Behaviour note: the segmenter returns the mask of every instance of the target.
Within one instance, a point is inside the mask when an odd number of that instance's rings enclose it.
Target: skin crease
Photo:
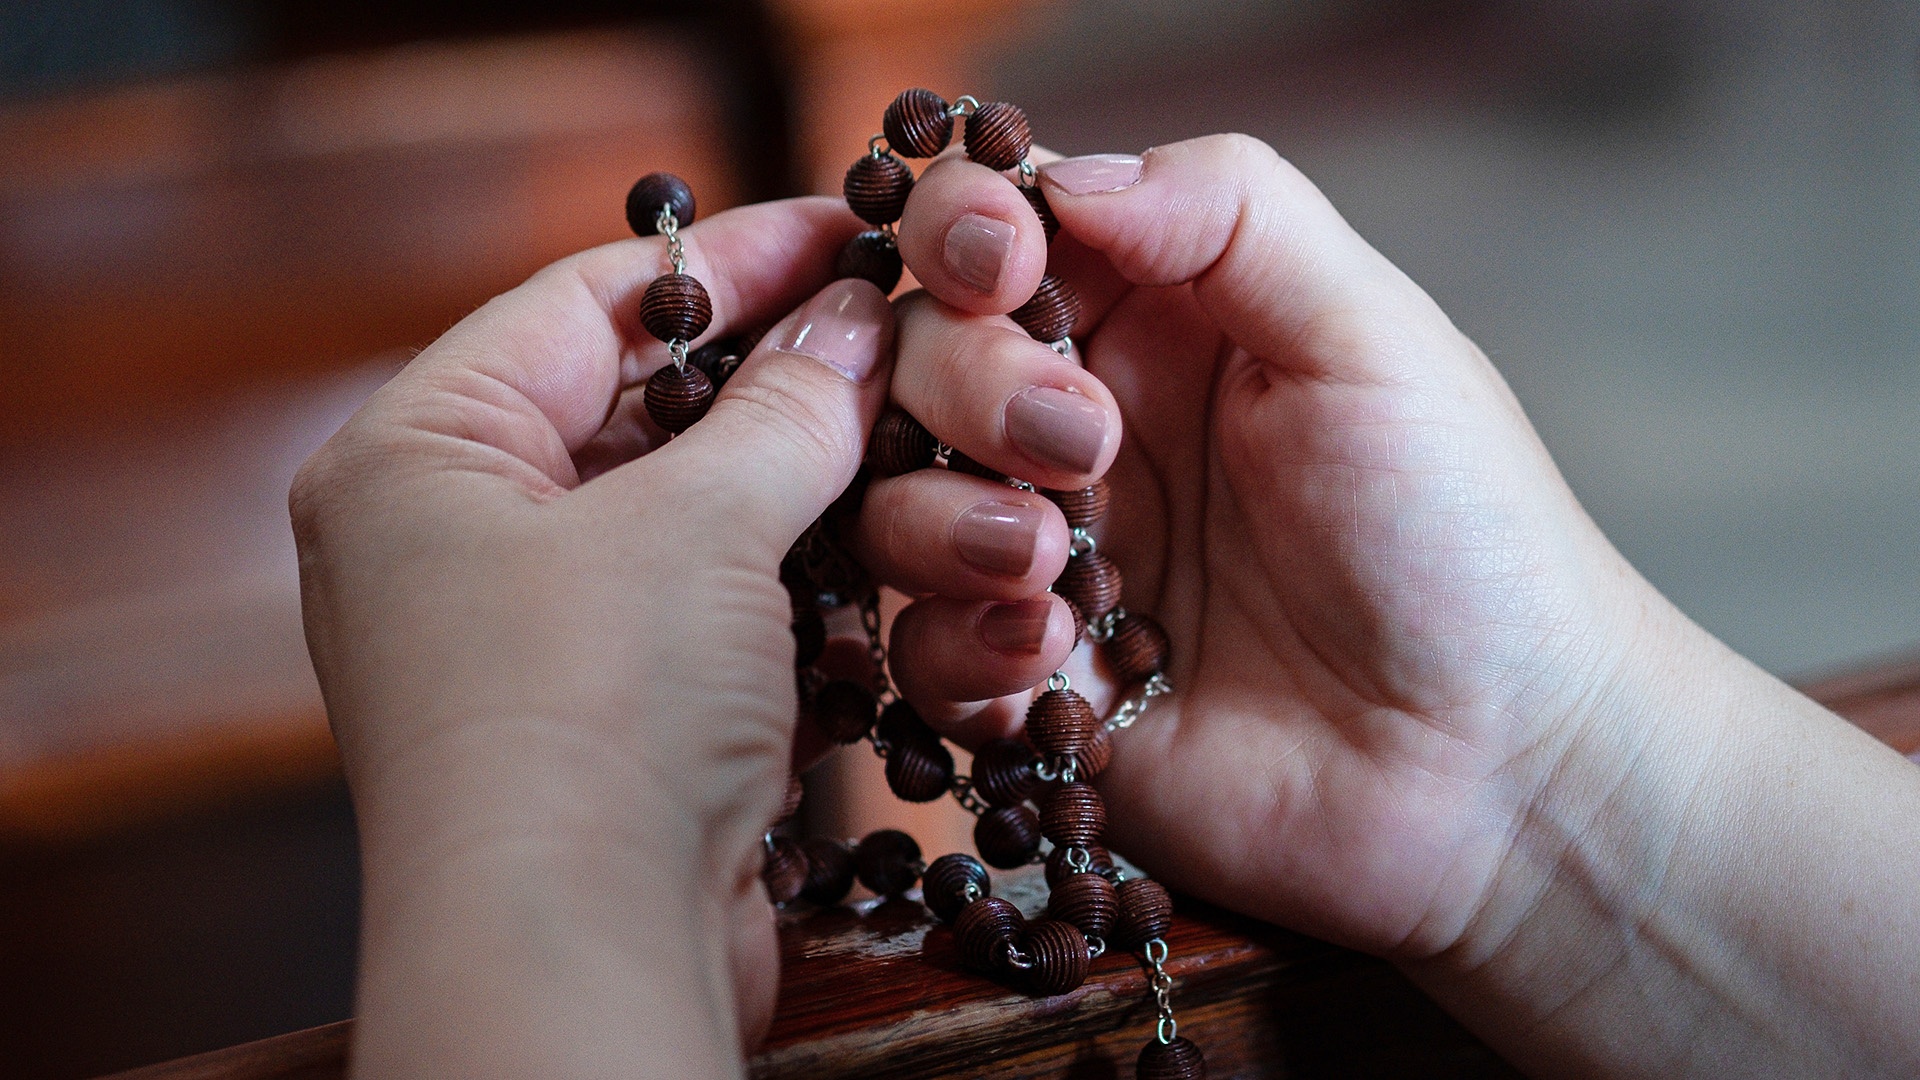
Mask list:
[[[1047,189],[1063,228],[1050,265],[1081,293],[1084,369],[1021,335],[1005,317],[1049,266],[1036,219],[1005,178],[947,154],[918,182],[899,230],[902,252],[926,290],[873,313],[894,367],[857,386],[763,341],[707,419],[664,447],[621,389],[664,358],[631,324],[630,307],[662,263],[658,241],[629,241],[567,260],[475,314],[416,360],[302,470],[293,495],[309,639],[354,793],[368,866],[357,1075],[735,1075],[771,1009],[774,939],[754,861],[794,747],[787,600],[773,576],[781,551],[850,479],[885,394],[983,464],[1066,488],[1106,473],[1116,496],[1100,545],[1127,573],[1127,606],[1154,614],[1170,633],[1176,691],[1116,740],[1115,762],[1100,778],[1118,848],[1186,892],[1391,958],[1517,1065],[1544,1075],[1911,1075],[1920,1065],[1914,896],[1920,884],[1920,771],[1713,642],[1629,568],[1579,507],[1496,371],[1414,284],[1358,238],[1306,179],[1254,139],[1218,135],[1150,150],[1138,185],[1095,195]],[[1016,729],[1031,688],[1067,659],[1072,621],[1057,597],[1037,652],[995,651],[979,630],[990,606],[1031,596],[1065,556],[1065,520],[1045,514],[1028,575],[984,575],[908,521],[943,522],[1008,488],[931,472],[876,482],[854,538],[867,566],[917,594],[891,632],[895,681],[927,717],[964,742]],[[686,229],[692,272],[714,292],[717,335],[775,320],[811,294],[856,221],[824,199],[724,213]],[[1081,394],[1109,417],[1100,462],[1085,476],[1037,471],[1002,428],[1011,396],[1036,384]],[[1016,232],[995,293],[976,291],[940,266],[940,237],[962,213],[996,215]]]

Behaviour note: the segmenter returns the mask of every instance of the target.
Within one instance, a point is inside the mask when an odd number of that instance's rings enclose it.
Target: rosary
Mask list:
[[[1026,714],[1024,738],[997,739],[976,751],[971,776],[957,774],[952,752],[889,683],[876,586],[838,539],[871,478],[939,466],[1032,491],[1033,485],[990,470],[943,443],[904,410],[891,408],[876,422],[860,476],[843,496],[798,539],[782,563],[780,576],[792,599],[800,713],[841,745],[866,740],[884,760],[887,784],[901,799],[922,804],[950,795],[977,818],[973,834],[979,857],[953,852],[924,864],[917,841],[898,830],[878,830],[851,846],[830,838],[795,840],[768,830],[762,878],[773,903],[839,904],[857,881],[881,897],[901,896],[919,883],[925,905],[952,929],[960,955],[971,968],[1040,996],[1067,994],[1085,982],[1091,961],[1112,946],[1139,953],[1158,1016],[1155,1033],[1136,1059],[1138,1080],[1205,1080],[1200,1048],[1178,1033],[1166,963],[1173,902],[1162,885],[1118,869],[1102,844],[1106,807],[1092,781],[1112,758],[1112,733],[1134,723],[1155,697],[1167,693],[1168,638],[1154,619],[1121,608],[1122,576],[1091,535],[1110,504],[1105,481],[1075,491],[1043,491],[1063,512],[1071,531],[1070,559],[1051,590],[1067,600],[1080,638],[1102,645],[1109,668],[1129,692],[1104,721],[1059,671],[1049,678]],[[899,156],[928,159],[948,147],[959,119],[967,159],[1012,174],[1051,242],[1060,227],[1035,180],[1029,123],[1019,106],[962,96],[952,104],[926,89],[909,89],[887,106],[881,133],[845,173],[844,194],[850,209],[873,227],[850,240],[835,262],[837,276],[863,278],[890,294],[904,273],[894,231],[915,181]],[[666,344],[672,361],[650,377],[642,398],[652,420],[678,435],[700,419],[754,343],[750,338],[725,339],[688,351],[712,321],[712,303],[704,287],[687,273],[678,229],[694,220],[695,200],[684,180],[656,172],[636,182],[626,201],[627,220],[638,235],[664,235],[672,271],[650,282],[639,305],[643,327]],[[1068,283],[1049,273],[1011,318],[1033,337],[1068,357],[1082,304]],[[858,604],[874,669],[870,684],[826,677],[816,666],[828,638],[822,610]],[[987,865],[1007,869],[1043,862],[1050,892],[1044,916],[1030,920],[1010,901],[992,895]],[[794,777],[776,826],[796,813],[802,789]]]

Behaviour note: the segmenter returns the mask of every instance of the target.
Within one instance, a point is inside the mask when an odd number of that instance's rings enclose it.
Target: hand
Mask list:
[[[710,289],[716,314],[711,337],[767,325],[821,291],[767,334],[699,424],[669,443],[638,415],[637,380],[667,356],[637,325],[640,291],[667,266],[658,237],[612,244],[555,264],[458,324],[382,389],[299,473],[292,494],[309,641],[356,803],[365,851],[366,899],[356,1064],[363,1075],[629,1075],[638,1061],[686,1075],[730,1075],[769,1019],[777,966],[771,911],[759,880],[760,838],[784,791],[794,722],[790,599],[775,574],[788,545],[851,481],[883,397],[893,349],[891,309],[867,282],[826,283],[835,252],[860,225],[838,202],[814,198],[726,212],[683,229],[690,272]]]

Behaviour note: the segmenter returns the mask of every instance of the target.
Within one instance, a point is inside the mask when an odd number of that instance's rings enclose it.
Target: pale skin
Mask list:
[[[1042,168],[1063,232],[1053,266],[1083,294],[1082,370],[1000,318],[1033,290],[1047,258],[1036,220],[1004,178],[954,158],[933,165],[901,222],[901,248],[926,290],[888,307],[865,286],[829,286],[851,342],[830,362],[782,348],[805,312],[768,335],[706,419],[668,446],[633,421],[630,382],[665,358],[632,319],[639,290],[664,268],[658,239],[618,243],[560,263],[465,320],[400,374],[304,468],[293,493],[310,640],[361,817],[368,884],[355,1066],[358,1076],[733,1076],[771,1015],[772,922],[755,872],[761,828],[779,800],[794,741],[787,598],[773,575],[782,550],[854,475],[866,432],[888,395],[984,464],[1057,488],[1108,476],[1117,506],[1102,546],[1127,571],[1127,606],[1156,614],[1172,637],[1175,692],[1124,734],[1102,786],[1118,847],[1172,886],[1390,959],[1513,1062],[1538,1076],[1903,1076],[1920,1067],[1920,769],[1744,661],[1685,618],[1628,566],[1577,504],[1496,371],[1420,290],[1354,234],[1311,184],[1260,143],[1226,135],[1156,148],[1101,189],[1070,163]],[[863,560],[916,597],[892,631],[895,679],[931,720],[965,743],[1017,727],[1023,693],[1064,661],[1071,617],[1044,589],[1066,559],[1066,522],[1041,502],[1026,569],[985,573],[956,553],[947,528],[969,505],[1020,498],[979,479],[928,472],[873,485],[858,530]],[[691,270],[714,292],[717,335],[777,320],[826,283],[833,252],[860,225],[833,201],[803,200],[719,214],[686,230]],[[1008,436],[1006,402],[1032,385],[1072,391],[1107,418],[1106,435],[1082,472],[1036,457]],[[942,238],[967,213],[1012,227],[994,284],[978,289],[946,265]],[[1016,648],[987,627],[1010,610],[1035,631]]]

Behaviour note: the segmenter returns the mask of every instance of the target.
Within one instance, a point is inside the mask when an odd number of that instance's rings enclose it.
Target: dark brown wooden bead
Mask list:
[[[1076,782],[1060,786],[1042,798],[1039,820],[1042,834],[1058,846],[1087,846],[1098,842],[1107,823],[1104,801],[1097,790],[1087,784]]]
[[[923,425],[903,409],[889,408],[878,418],[869,440],[866,461],[875,473],[884,477],[896,476],[926,468],[933,464],[938,450],[937,441]]]
[[[1120,914],[1114,928],[1113,944],[1122,949],[1134,950],[1157,938],[1163,938],[1170,929],[1173,910],[1172,900],[1166,889],[1154,880],[1146,878],[1131,878],[1116,888]]]
[[[884,111],[882,129],[890,148],[903,156],[917,158],[934,156],[947,147],[952,138],[953,120],[947,113],[948,103],[936,93],[921,87],[902,91]]]
[[[859,881],[878,896],[895,896],[910,890],[921,875],[920,848],[910,835],[897,830],[885,829],[871,833],[859,842],[854,852],[854,867]]]
[[[981,858],[989,865],[999,869],[1011,869],[1027,864],[1038,850],[1042,837],[1038,820],[1034,812],[1023,804],[992,809],[980,816],[974,827],[974,841]]]
[[[975,753],[971,769],[971,780],[975,792],[990,806],[1001,807],[1018,805],[1030,797],[1040,786],[1040,780],[1032,767],[1036,755],[1034,750],[1021,739],[1003,738],[985,744]]]
[[[1070,528],[1090,528],[1106,516],[1111,502],[1110,487],[1102,478],[1086,488],[1071,490],[1043,489],[1042,494],[1061,509]]]
[[[968,159],[992,169],[1002,171],[1013,168],[1026,158],[1032,146],[1031,128],[1023,109],[1010,103],[996,101],[981,104],[967,120],[963,136],[963,141]]]
[[[853,855],[848,846],[840,841],[829,838],[812,838],[803,842],[801,847],[808,860],[809,870],[800,895],[809,902],[821,906],[831,906],[839,903],[847,896],[855,879]]]
[[[1074,645],[1077,647],[1085,637],[1088,626],[1086,618],[1075,605],[1068,601],[1067,606],[1074,625]]]
[[[682,369],[670,364],[656,371],[649,379],[643,394],[643,403],[648,414],[659,427],[674,434],[683,433],[710,410],[715,396],[715,388],[704,372],[690,365]]]
[[[1055,847],[1047,857],[1045,865],[1045,877],[1050,888],[1057,886],[1060,882],[1077,873],[1069,864],[1068,857],[1071,847]],[[1109,875],[1115,868],[1108,850],[1098,844],[1080,845],[1089,854],[1089,872]]]
[[[843,183],[843,192],[849,208],[861,219],[875,226],[890,224],[900,219],[914,183],[913,174],[906,164],[891,154],[867,154],[855,161],[846,172]]]
[[[752,344],[747,337],[738,335],[717,340],[692,351],[688,356],[688,363],[706,374],[717,392],[723,388],[751,350]]]
[[[990,974],[1004,969],[1006,961],[1006,946],[1013,942],[1025,925],[1025,919],[1014,904],[1002,897],[982,897],[961,909],[954,922],[953,932],[963,963],[974,970]]]
[[[1010,317],[1036,340],[1051,343],[1070,337],[1082,311],[1082,306],[1076,290],[1059,277],[1049,274],[1044,276],[1036,290],[1026,302],[1010,313]]]
[[[1044,996],[1053,996],[1070,992],[1084,984],[1091,962],[1089,945],[1081,929],[1069,923],[1048,919],[1029,922],[1020,937],[1021,950],[1031,959],[1032,966],[1024,972],[1024,980],[1035,993]]]
[[[1052,210],[1042,189],[1037,185],[1027,186],[1023,185],[1018,189],[1034,211],[1042,226],[1045,240],[1050,244],[1058,233],[1060,225],[1057,217]]]
[[[912,804],[936,801],[949,791],[955,771],[954,758],[945,745],[937,740],[914,739],[901,743],[892,743],[884,771],[888,785],[897,797]]]
[[[1109,934],[1118,916],[1118,899],[1112,882],[1097,873],[1087,872],[1069,875],[1052,889],[1048,903],[1048,913],[1050,917],[1073,924],[1089,936],[1104,938]]]
[[[790,776],[782,803],[772,820],[771,825],[779,825],[792,819],[798,812],[804,797],[804,786],[798,776]]]
[[[662,341],[680,340],[690,342],[706,330],[711,322],[713,312],[711,299],[703,285],[689,274],[669,273],[656,278],[643,293],[640,305],[640,320],[647,331]]]
[[[897,746],[917,742],[939,743],[939,737],[906,699],[897,698],[881,711],[874,733],[878,740],[890,746]]]
[[[1139,1055],[1136,1064],[1135,1080],[1205,1080],[1206,1070],[1203,1056],[1196,1044],[1182,1036],[1164,1044],[1156,1040],[1149,1042]]]
[[[922,876],[922,892],[927,908],[943,922],[952,923],[973,900],[988,895],[991,890],[991,879],[985,867],[977,859],[963,853],[950,853],[935,860]],[[969,884],[976,891],[973,899],[968,896]]]
[[[767,849],[761,875],[771,901],[776,904],[786,904],[798,898],[808,877],[809,869],[808,859],[796,843],[784,837],[775,837]]]
[[[1080,754],[1076,755],[1077,778],[1089,780],[1101,774],[1111,762],[1113,751],[1113,738],[1103,723],[1094,729],[1093,735],[1086,747]]]
[[[874,284],[882,293],[889,294],[897,287],[903,274],[904,266],[895,241],[877,230],[868,230],[853,236],[843,247],[836,260],[834,272],[837,278],[860,278]]]
[[[802,668],[813,665],[823,655],[827,639],[827,630],[823,616],[817,608],[808,607],[795,613],[791,628],[796,640],[795,667]]]
[[[694,222],[696,209],[694,194],[684,180],[670,173],[656,172],[644,176],[633,185],[627,196],[625,211],[630,228],[640,237],[658,233],[658,217],[663,207],[671,207],[678,227],[684,227]]]
[[[863,738],[874,727],[877,704],[871,689],[849,680],[834,680],[821,687],[814,699],[812,715],[815,721],[828,737],[841,744],[850,744]]]
[[[1101,721],[1086,699],[1071,689],[1046,691],[1037,698],[1029,708],[1026,719],[1026,731],[1028,739],[1042,755],[1051,758],[1078,756],[1084,753]]]
[[[951,471],[980,477],[998,483],[1005,483],[1008,479],[1007,475],[988,467],[957,450],[953,450],[949,454],[946,467]]]
[[[1164,670],[1170,656],[1170,646],[1166,633],[1152,617],[1132,612],[1116,621],[1112,636],[1106,644],[1106,656],[1116,675],[1123,681],[1129,683],[1140,682]]]
[[[1119,569],[1101,552],[1095,551],[1082,555],[1071,557],[1061,575],[1053,584],[1053,591],[1071,601],[1089,621],[1100,619],[1120,604],[1124,587],[1123,578]]]

